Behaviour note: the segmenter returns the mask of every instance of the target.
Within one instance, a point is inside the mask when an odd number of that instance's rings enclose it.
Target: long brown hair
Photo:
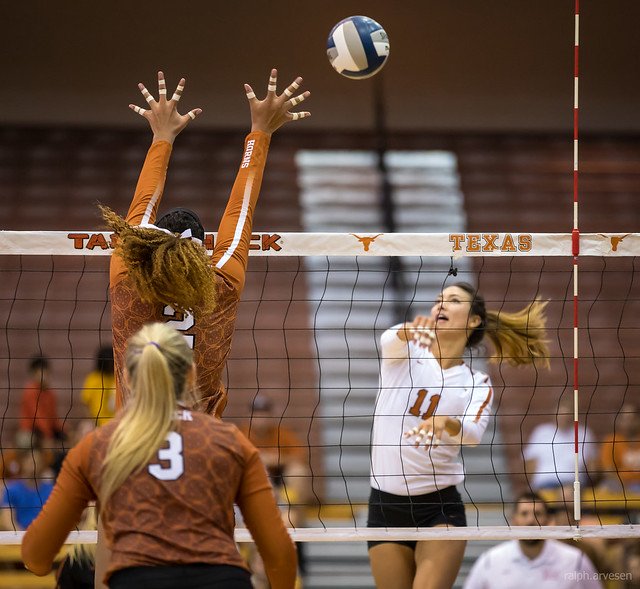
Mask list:
[[[177,311],[210,313],[215,308],[215,292],[214,271],[211,258],[204,247],[196,242],[152,228],[133,226],[106,206],[98,205],[104,220],[117,237],[115,245],[115,254],[121,257],[142,301],[172,306]]]
[[[479,317],[481,321],[468,338],[467,345],[471,347],[479,345],[486,334],[494,345],[494,352],[491,356],[491,361],[498,362],[504,360],[515,366],[534,363],[534,360],[540,360],[543,366],[548,367],[550,354],[546,338],[546,320],[545,309],[548,303],[537,299],[519,311],[513,312],[497,311],[487,309],[483,298],[471,284],[464,282],[460,282],[452,285],[462,289],[472,296],[470,313]]]

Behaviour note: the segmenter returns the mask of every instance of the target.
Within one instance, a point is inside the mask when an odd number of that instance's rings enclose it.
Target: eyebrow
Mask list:
[[[448,299],[450,299],[455,298],[462,302],[467,302],[471,303],[473,301],[470,299],[465,299],[463,295],[453,294],[446,297]],[[442,294],[441,294],[436,297],[436,301],[441,301],[446,299]]]

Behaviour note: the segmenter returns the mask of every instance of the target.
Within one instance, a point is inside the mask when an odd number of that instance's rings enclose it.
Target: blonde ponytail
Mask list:
[[[531,364],[538,359],[543,367],[549,367],[549,351],[546,338],[546,321],[545,310],[547,303],[537,299],[520,311],[514,312],[487,310],[484,299],[471,284],[464,282],[452,284],[472,296],[471,302],[470,313],[480,318],[480,324],[473,330],[468,339],[467,346],[478,346],[486,334],[492,342],[495,349],[489,360],[499,362],[503,360],[514,366]]]
[[[209,313],[215,308],[215,290],[214,271],[211,258],[204,247],[197,242],[151,228],[132,226],[107,206],[98,205],[104,220],[116,236],[115,253],[121,257],[141,299],[145,302],[171,305],[176,311]]]
[[[113,494],[130,475],[139,472],[152,458],[164,442],[167,434],[173,427],[177,402],[187,396],[187,379],[193,364],[193,355],[182,335],[166,324],[154,323],[144,327],[129,340],[126,355],[126,365],[131,393],[129,401],[124,413],[110,440],[103,466],[100,490],[100,500],[103,507]]]
[[[515,366],[534,363],[534,360],[540,360],[540,364],[545,367],[549,367],[549,351],[546,338],[546,321],[545,310],[547,303],[536,300],[520,311],[512,313],[500,311],[487,310],[485,333],[492,340],[495,350],[491,357],[491,361],[498,362],[504,359],[510,364]]]

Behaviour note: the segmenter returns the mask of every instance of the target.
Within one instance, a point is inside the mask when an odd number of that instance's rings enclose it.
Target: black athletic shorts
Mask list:
[[[193,564],[150,567],[132,567],[119,570],[112,574],[108,582],[109,589],[252,589],[250,574],[247,570],[236,566],[226,565]]]
[[[441,490],[426,494],[414,496],[398,496],[372,488],[369,500],[369,505],[367,527],[371,528],[418,527],[433,527],[444,524],[457,527],[467,527],[464,505],[460,495],[454,485]],[[415,549],[417,542],[413,541],[368,541],[368,548],[376,545],[389,542],[400,544]]]

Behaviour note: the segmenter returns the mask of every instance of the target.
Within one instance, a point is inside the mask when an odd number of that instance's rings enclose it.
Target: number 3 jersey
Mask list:
[[[171,307],[142,302],[122,260],[117,254],[111,257],[110,282],[114,355],[118,400],[120,404],[126,396],[123,374],[125,365],[124,358],[128,339],[146,323],[158,321],[166,322],[181,332],[193,350],[198,376],[198,387],[204,402],[197,408],[210,412],[224,407],[216,407],[221,394],[221,376],[230,350],[240,296],[244,285],[254,209],[259,195],[270,139],[265,133],[255,132],[246,137],[244,155],[220,225],[212,258],[215,270],[216,292],[216,305],[213,313],[176,314]],[[132,226],[154,224],[161,197],[172,147],[167,141],[157,141],[150,146],[126,219]]]
[[[399,325],[386,331],[381,338],[381,365],[380,386],[375,405],[372,441],[371,486],[387,493],[403,496],[425,494],[461,483],[464,479],[464,471],[460,456],[461,445],[478,445],[489,421],[493,393],[489,377],[485,373],[473,370],[465,363],[443,370],[430,351],[412,342],[403,342],[397,335]],[[432,416],[448,416],[458,419],[462,425],[460,433],[454,437],[443,431],[439,445],[425,447],[424,443],[417,449],[414,445],[415,435],[405,439],[404,434]]]
[[[176,425],[161,448],[140,471],[129,476],[103,507],[100,514],[111,556],[107,577],[117,570],[137,566],[159,566],[173,564],[222,564],[247,568],[234,543],[234,501],[242,510],[249,498],[261,500],[259,526],[277,535],[279,541],[288,543],[288,536],[273,497],[273,493],[257,450],[235,426],[205,414],[181,410]],[[95,500],[99,493],[102,468],[110,439],[121,418],[116,417],[113,421],[89,434],[69,452],[50,498],[25,537],[23,549],[33,559],[50,563],[69,529],[77,523],[87,502]]]

